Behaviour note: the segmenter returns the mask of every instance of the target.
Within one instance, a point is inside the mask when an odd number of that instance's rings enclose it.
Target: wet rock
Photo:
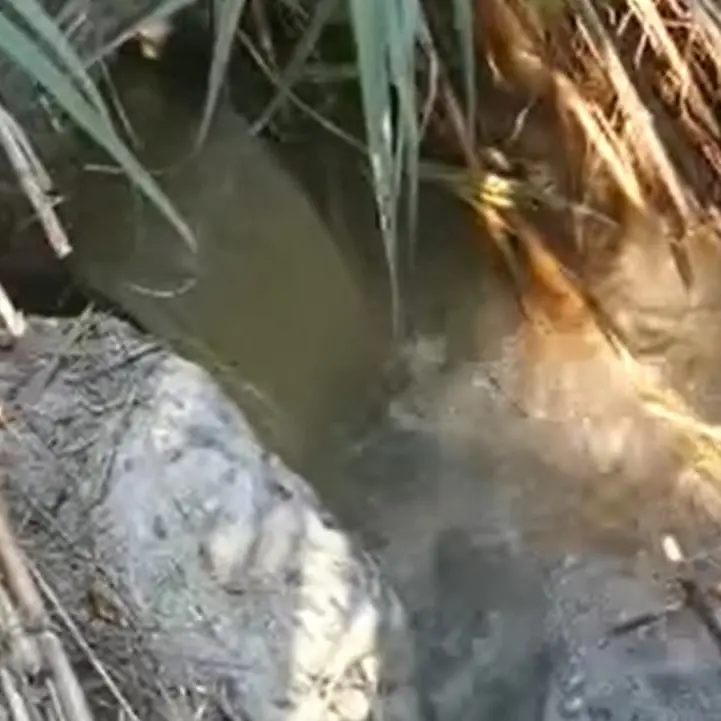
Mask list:
[[[678,569],[670,565],[659,551],[660,534],[648,532],[665,526],[652,487],[629,503],[621,479],[606,478],[606,493],[621,493],[620,513],[636,516],[636,530],[619,521],[618,527],[598,534],[592,518],[581,516],[573,479],[563,478],[538,450],[538,430],[498,391],[491,364],[472,364],[425,376],[412,397],[393,403],[384,427],[373,429],[372,437],[347,459],[347,482],[366,490],[365,504],[353,497],[354,508],[347,512],[368,535],[387,539],[377,555],[410,611],[415,639],[416,686],[427,721],[529,721],[678,719],[701,721],[721,712],[718,676],[721,657],[701,619],[691,609],[679,607]],[[718,536],[695,535],[696,528],[688,522],[681,529],[681,544],[695,560],[694,571],[707,588],[719,582]],[[619,623],[642,617],[652,620],[627,633],[616,633]]]
[[[200,368],[147,341],[119,321],[91,315],[76,322],[34,322],[30,334],[0,366],[3,393],[20,415],[17,433],[4,437],[3,450],[14,471],[11,488],[18,515],[33,506],[42,525],[51,525],[74,551],[93,561],[73,579],[53,575],[69,565],[67,556],[31,537],[37,559],[49,567],[68,607],[79,613],[83,609],[81,586],[95,566],[120,600],[100,603],[94,591],[94,616],[136,630],[167,683],[184,687],[223,688],[223,696],[238,718],[274,721],[365,718],[370,707],[381,713],[387,701],[399,720],[416,718],[410,680],[415,659],[403,608],[374,562],[330,516],[306,482],[260,445],[244,417]]]
[[[588,555],[581,564],[569,570],[559,569],[548,578],[554,602],[548,625],[564,652],[559,655],[546,714],[548,721],[568,717],[581,718],[636,719],[701,719],[716,715],[721,707],[721,696],[718,687],[719,652],[703,624],[690,608],[678,605],[679,596],[671,577],[654,578],[650,573],[649,559],[641,557],[632,560]],[[622,623],[643,616],[649,620],[623,633],[613,631]]]

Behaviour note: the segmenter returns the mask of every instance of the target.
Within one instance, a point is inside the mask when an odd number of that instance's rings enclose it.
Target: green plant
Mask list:
[[[394,317],[398,325],[400,302],[397,267],[399,202],[404,186],[408,192],[410,217],[413,224],[418,170],[419,145],[422,132],[420,108],[433,105],[435,88],[430,82],[427,97],[418,98],[417,87],[419,56],[434,75],[438,61],[421,0],[324,0],[305,6],[286,0],[272,0],[289,4],[304,18],[304,30],[298,41],[291,59],[280,80],[278,94],[265,114],[269,118],[291,90],[331,16],[344,4],[356,47],[360,86],[365,119],[367,154],[371,167],[392,290]],[[115,133],[101,98],[83,62],[39,0],[12,0],[6,9],[0,9],[0,49],[36,81],[92,140],[103,147],[142,192],[161,210],[186,242],[193,245],[192,233],[153,180]],[[198,133],[198,143],[205,137],[240,23],[249,5],[245,0],[214,0],[212,6],[216,30],[205,111]],[[471,114],[475,106],[470,1],[453,0],[455,23],[466,66],[466,90]],[[191,0],[163,0],[140,23],[170,16]]]
[[[4,54],[31,76],[58,104],[67,115],[94,141],[108,152],[138,187],[174,225],[180,234],[189,244],[193,243],[192,233],[162,191],[117,135],[103,101],[83,62],[64,35],[38,0],[9,0],[7,9],[0,9],[0,47]],[[167,9],[185,4],[176,1],[166,3]]]

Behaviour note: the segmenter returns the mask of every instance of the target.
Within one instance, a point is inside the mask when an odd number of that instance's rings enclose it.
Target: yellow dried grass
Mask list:
[[[703,178],[721,179],[721,131],[715,116],[721,65],[721,10],[706,0],[620,0],[602,9],[614,13],[610,19],[599,14],[600,8],[588,0],[575,0],[549,9],[534,0],[485,0],[477,3],[477,31],[487,60],[501,84],[547,100],[556,110],[558,123],[568,137],[566,160],[576,178],[591,211],[610,216],[623,225],[625,218],[652,215],[671,223],[672,232],[659,242],[669,242],[681,276],[685,276],[684,239],[700,227],[711,237],[710,252],[717,252],[719,208],[707,201]],[[578,200],[560,197],[554,189],[533,187],[531,183],[476,170],[472,172],[437,170],[429,174],[449,186],[473,208],[505,260],[513,278],[521,279],[523,263],[555,305],[556,318],[578,326],[579,335],[591,326],[613,352],[611,356],[631,382],[645,410],[671,429],[676,451],[693,478],[693,492],[701,491],[721,512],[721,428],[705,422],[683,396],[653,374],[609,325],[582,285],[543,242],[526,211],[528,204],[543,204],[562,214],[579,208]],[[530,322],[542,322],[547,308],[520,292],[520,298]],[[678,157],[692,156],[707,175],[691,178],[677,167]],[[659,132],[659,115],[675,129],[675,136]],[[609,204],[608,185],[622,205]],[[652,91],[658,96],[652,111],[646,102]],[[626,37],[634,32],[637,46],[630,48]]]

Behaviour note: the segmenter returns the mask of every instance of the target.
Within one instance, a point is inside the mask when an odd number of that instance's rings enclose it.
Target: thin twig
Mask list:
[[[75,642],[98,674],[123,711],[131,721],[142,721],[83,636],[76,624],[60,602],[57,596],[39,571],[34,565],[30,564],[29,568],[38,586],[50,603]]]
[[[52,675],[59,705],[63,712],[63,717],[68,721],[94,721],[84,693],[75,674],[59,639],[51,630],[44,630],[38,637],[38,641],[43,651]]]
[[[708,600],[707,595],[694,578],[690,577],[678,577],[677,582],[684,595],[685,605],[695,614],[707,631],[718,651],[721,653],[721,627],[711,606]]]
[[[55,210],[54,203],[49,194],[52,188],[50,177],[32,148],[22,128],[0,103],[0,143],[3,147],[25,194],[34,208],[41,223],[48,241],[58,258],[62,259],[71,253],[71,246]]]
[[[17,405],[33,407],[40,399],[42,391],[48,387],[66,359],[71,348],[84,334],[91,323],[94,312],[92,305],[88,305],[79,317],[75,320],[63,339],[62,343],[55,349],[52,355],[45,359],[41,368],[33,377],[26,387],[22,389],[17,399]]]
[[[10,527],[9,517],[4,499],[0,495],[0,566],[12,597],[21,609],[27,625],[34,630],[39,630],[45,627],[48,620],[41,598],[26,567],[24,555],[17,545]]]
[[[13,721],[32,721],[32,717],[27,708],[23,695],[17,687],[15,680],[6,667],[0,667],[0,687],[2,691],[9,708],[10,714]]]
[[[708,595],[696,578],[692,566],[675,537],[668,535],[663,538],[662,547],[667,558],[679,571],[676,581],[683,594],[684,606],[693,612],[707,631],[717,649],[721,654],[721,626],[709,601]]]
[[[660,611],[656,612],[646,612],[635,616],[612,626],[607,635],[613,637],[617,637],[625,635],[639,629],[649,626],[662,620],[671,614],[679,611],[684,607],[685,603],[677,603],[667,607]]]
[[[36,676],[42,668],[41,654],[35,638],[27,634],[17,610],[3,587],[0,584],[0,622],[14,665],[30,676]]]

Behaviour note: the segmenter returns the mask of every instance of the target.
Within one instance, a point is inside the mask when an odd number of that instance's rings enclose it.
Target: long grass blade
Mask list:
[[[406,181],[408,190],[410,229],[412,235],[416,220],[419,148],[420,144],[419,113],[416,89],[416,55],[419,44],[432,47],[422,6],[419,0],[349,0],[359,70],[368,148],[374,178],[376,198],[391,284],[394,326],[396,332],[401,330],[401,312],[398,255],[398,204]]]
[[[356,46],[369,155],[374,182],[376,199],[386,258],[390,276],[393,323],[395,332],[399,334],[401,326],[399,283],[397,257],[397,199],[394,194],[393,129],[391,98],[391,81],[388,68],[388,56],[389,44],[386,0],[349,0],[353,33]]]
[[[196,142],[198,146],[203,144],[207,136],[215,108],[216,108],[228,65],[236,32],[246,4],[246,0],[214,0],[214,17],[215,35],[211,65],[209,73],[207,93],[201,121]]]
[[[174,226],[188,247],[195,251],[195,239],[191,230],[147,171],[132,154],[100,113],[93,107],[68,78],[48,57],[41,47],[2,14],[0,14],[0,44],[7,56],[48,92],[80,128],[95,142],[107,151],[119,164],[139,189]]]
[[[454,22],[458,38],[464,76],[466,110],[468,131],[470,135],[471,142],[475,145],[475,132],[477,113],[476,80],[475,51],[473,30],[474,20],[471,0],[453,0],[453,8]]]
[[[397,104],[393,183],[394,197],[401,196],[404,178],[407,183],[410,244],[410,251],[413,252],[417,213],[418,167],[420,141],[415,91],[416,67],[416,40],[427,32],[421,7],[416,1],[388,3],[389,49],[389,64],[391,80],[396,90]]]

